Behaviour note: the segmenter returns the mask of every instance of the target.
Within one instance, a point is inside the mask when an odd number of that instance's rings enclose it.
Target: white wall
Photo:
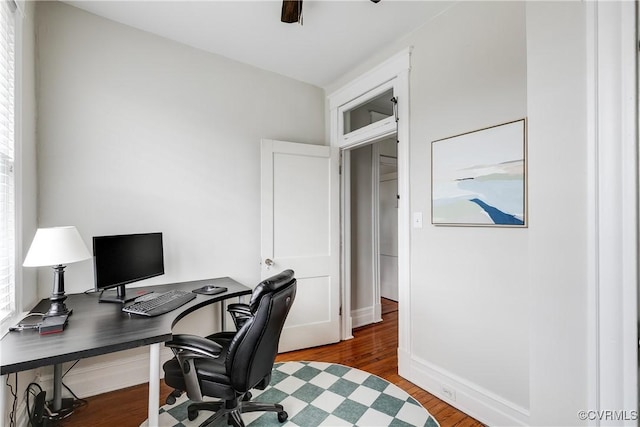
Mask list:
[[[424,228],[411,230],[411,309],[409,369],[411,380],[489,424],[526,422],[530,408],[529,335],[530,260],[528,256],[532,229],[509,229],[437,227],[430,225],[430,145],[431,141],[527,116],[527,61],[524,2],[458,2],[409,36],[392,44],[327,89],[330,93],[407,46],[412,46],[410,81],[410,151],[411,211],[424,214]],[[445,384],[456,392],[456,400],[445,397],[442,388]]]
[[[431,225],[430,205],[431,183],[430,165],[431,141],[521,118],[527,116],[525,21],[524,4],[498,3],[459,4],[432,22],[413,38],[415,45],[411,60],[411,203],[413,212],[424,212],[426,227],[413,230],[411,263],[412,325],[411,337],[413,358],[457,381],[449,381],[457,388],[469,387],[472,395],[500,396],[511,407],[525,410],[529,407],[528,272],[528,245],[531,229],[517,229],[436,227]],[[457,399],[464,399],[459,391]]]
[[[531,424],[578,425],[577,411],[586,408],[588,387],[587,320],[587,203],[588,173],[587,169],[586,70],[585,5],[580,3],[527,3],[528,99],[529,129],[529,212],[531,218],[529,248],[530,376]]]
[[[425,214],[425,227],[411,230],[411,349],[408,358],[410,379],[489,424],[577,425],[577,410],[587,409],[587,303],[586,204],[587,196],[586,87],[585,4],[578,2],[459,2],[407,38],[394,43],[326,89],[330,93],[402,49],[412,45],[410,93],[411,209]],[[525,229],[455,228],[430,226],[430,141],[528,115],[529,228]],[[442,385],[452,386],[457,393],[455,402],[443,395]]]
[[[491,425],[504,422],[505,418],[537,425],[577,424],[576,410],[586,409],[586,340],[585,192],[584,45],[584,4],[576,3],[460,2],[406,38],[392,44],[328,88],[329,93],[406,46],[413,45],[411,79],[411,206],[425,214],[425,228],[411,230],[411,358],[418,384],[441,396],[440,381],[459,386],[456,404]],[[148,35],[54,2],[39,5],[39,197],[40,225],[77,224],[88,245],[92,234],[137,231],[143,227],[165,231],[168,275],[158,281],[226,274],[253,283],[258,279],[258,141],[260,137],[323,143],[321,90]],[[446,228],[430,226],[430,141],[525,116],[529,118],[529,229]],[[91,266],[88,262],[68,267],[67,289],[78,292],[91,287]],[[50,272],[40,277],[40,297],[50,293]],[[221,183],[234,182],[233,191],[220,184],[220,177],[230,177]]]
[[[164,232],[166,275],[143,282],[143,285],[221,276],[228,276],[253,287],[260,279],[260,138],[266,138],[324,145],[324,92],[319,88],[217,56],[112,22],[59,2],[39,2],[37,11],[38,99],[38,204],[39,226],[76,225],[89,249],[92,235],[156,231]],[[66,292],[80,292],[93,288],[93,268],[90,260],[66,267]],[[215,316],[208,312],[183,319],[176,330],[203,333],[215,330]],[[39,271],[40,297],[47,297],[51,291],[52,274],[47,268]],[[106,366],[127,356],[122,353],[98,361]],[[85,395],[92,392],[82,387],[96,385],[97,381],[81,383],[76,391]],[[74,371],[86,369],[89,376],[93,359],[83,361]],[[146,357],[144,353],[130,352],[132,360]],[[118,380],[138,382],[125,376]]]
[[[259,280],[259,142],[261,137],[324,144],[323,90],[289,79],[144,33],[57,2],[41,2],[38,9],[39,107],[38,140],[40,226],[75,224],[89,246],[93,235],[151,231],[164,232],[167,273],[153,282],[165,282],[228,275],[250,285]],[[92,264],[88,261],[67,267],[67,289],[73,293],[93,287]],[[49,293],[50,278],[48,273],[41,275],[42,295]]]

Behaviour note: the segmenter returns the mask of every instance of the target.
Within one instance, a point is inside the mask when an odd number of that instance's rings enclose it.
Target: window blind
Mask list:
[[[15,199],[14,180],[15,114],[15,23],[16,3],[11,0],[0,0],[0,321],[12,314],[15,308]]]

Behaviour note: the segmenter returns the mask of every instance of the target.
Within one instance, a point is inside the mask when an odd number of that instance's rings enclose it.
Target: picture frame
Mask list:
[[[434,141],[431,144],[431,192],[432,224],[439,226],[527,227],[527,127],[526,118],[521,119]]]

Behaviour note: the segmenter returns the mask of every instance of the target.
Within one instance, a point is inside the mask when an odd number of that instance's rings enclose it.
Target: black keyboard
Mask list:
[[[172,290],[167,292],[158,294],[149,299],[144,299],[127,306],[123,307],[122,310],[124,312],[151,317],[163,314],[171,311],[187,303],[196,297],[196,294],[189,291],[179,290]]]

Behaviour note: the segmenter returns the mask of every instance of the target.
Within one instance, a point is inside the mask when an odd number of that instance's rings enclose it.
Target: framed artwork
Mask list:
[[[432,153],[432,221],[433,225],[527,227],[527,209],[526,118],[511,122],[439,140],[431,143]]]

